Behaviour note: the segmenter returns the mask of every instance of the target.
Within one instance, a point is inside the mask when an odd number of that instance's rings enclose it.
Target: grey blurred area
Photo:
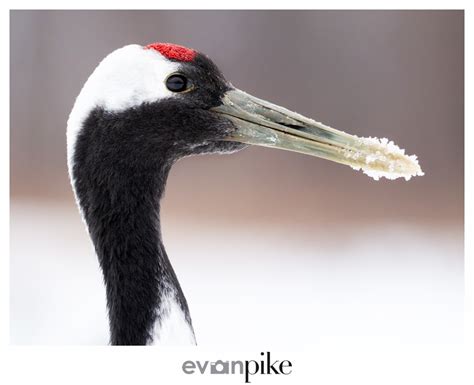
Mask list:
[[[375,181],[345,166],[308,156],[260,147],[246,149],[230,156],[212,155],[185,158],[172,167],[162,208],[164,242],[190,305],[198,340],[202,344],[244,344],[252,340],[272,344],[277,334],[281,342],[313,344],[331,336],[394,338],[400,342],[449,343],[462,340],[463,301],[464,146],[464,12],[458,11],[154,11],[11,11],[11,206],[10,323],[12,344],[105,344],[108,338],[104,290],[98,264],[77,209],[67,175],[66,158],[66,122],[76,96],[100,60],[115,49],[131,43],[172,42],[197,49],[210,57],[236,87],[342,130],[362,136],[388,137],[411,154],[417,154],[426,175],[407,181]]]
[[[416,153],[427,176],[409,181],[375,182],[349,168],[301,155],[254,147],[230,157],[210,156],[182,160],[171,172],[166,203],[175,210],[198,215],[215,215],[230,218],[255,216],[283,219],[290,215],[307,219],[314,216],[320,221],[359,221],[408,219],[413,221],[462,223],[464,186],[463,81],[463,12],[459,11],[11,11],[11,192],[13,198],[39,198],[72,201],[72,195],[67,178],[65,135],[67,117],[84,82],[102,58],[115,49],[130,43],[145,44],[156,41],[173,42],[200,50],[213,59],[232,83],[243,90],[317,119],[334,127],[363,136],[389,137],[410,153]]]

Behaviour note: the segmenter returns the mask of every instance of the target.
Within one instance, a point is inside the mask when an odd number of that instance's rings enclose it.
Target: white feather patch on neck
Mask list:
[[[172,290],[169,294],[162,298],[157,321],[155,323],[153,333],[153,341],[150,342],[150,345],[168,345],[172,346],[181,345],[196,345],[195,335],[192,327],[186,319],[185,314],[176,300],[174,292]]]

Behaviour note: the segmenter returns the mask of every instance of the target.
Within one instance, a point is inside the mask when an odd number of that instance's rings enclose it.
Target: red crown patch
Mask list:
[[[197,53],[195,50],[187,48],[183,46],[178,45],[169,43],[161,43],[157,42],[148,45],[144,48],[153,49],[161,53],[161,54],[169,59],[173,59],[175,60],[188,62],[192,61],[195,57]]]

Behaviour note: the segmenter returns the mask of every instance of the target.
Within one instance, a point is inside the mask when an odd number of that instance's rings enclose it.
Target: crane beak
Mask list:
[[[404,151],[387,139],[367,138],[358,137],[335,129],[279,106],[257,98],[237,89],[232,89],[226,93],[220,106],[212,108],[213,111],[222,115],[233,123],[236,129],[226,140],[292,151],[315,156],[350,166],[355,169],[360,170],[377,180],[382,176],[392,180],[403,176],[407,181],[413,176],[419,176],[424,175],[418,163],[416,155],[407,156]]]

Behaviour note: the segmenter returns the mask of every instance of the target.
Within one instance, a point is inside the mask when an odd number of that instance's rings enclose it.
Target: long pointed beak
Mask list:
[[[416,155],[407,156],[404,151],[387,139],[367,138],[358,137],[335,129],[284,108],[252,96],[238,89],[232,89],[226,93],[223,99],[223,104],[212,109],[232,121],[237,129],[226,140],[287,150],[319,157],[350,166],[356,170],[360,170],[377,180],[381,177],[392,179],[403,177],[408,180],[413,176],[419,176],[424,175],[418,163]]]

